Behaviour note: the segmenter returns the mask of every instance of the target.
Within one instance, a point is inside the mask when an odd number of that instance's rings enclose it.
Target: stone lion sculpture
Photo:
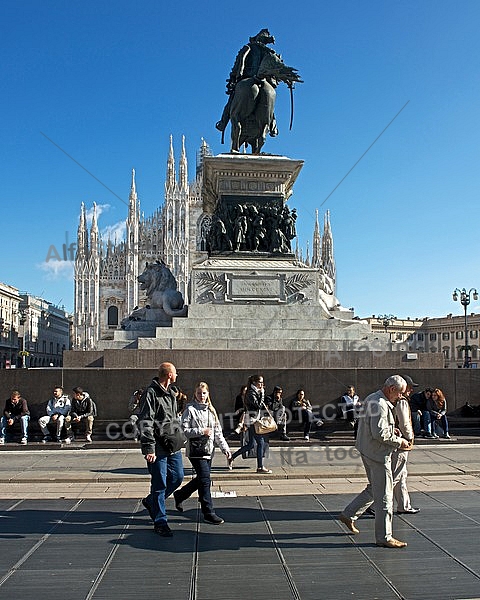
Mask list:
[[[187,317],[187,311],[182,294],[177,289],[177,283],[171,271],[162,260],[155,263],[147,263],[143,272],[137,278],[141,285],[140,289],[146,291],[147,305],[143,308],[134,309],[130,315],[121,322],[122,329],[135,330],[150,328],[159,325],[170,325],[172,317]]]

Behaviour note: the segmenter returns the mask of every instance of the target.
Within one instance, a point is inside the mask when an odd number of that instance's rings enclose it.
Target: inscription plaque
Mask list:
[[[286,302],[285,287],[285,274],[269,275],[246,275],[226,273],[227,290],[226,293],[226,300],[231,301],[259,301],[277,303],[282,303]]]

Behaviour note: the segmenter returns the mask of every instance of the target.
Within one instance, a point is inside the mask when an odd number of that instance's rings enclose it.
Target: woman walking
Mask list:
[[[249,378],[247,391],[245,399],[245,404],[248,411],[245,414],[244,424],[248,426],[247,434],[248,440],[245,445],[235,452],[228,461],[229,468],[233,469],[233,461],[239,456],[247,453],[254,448],[255,442],[257,446],[256,459],[257,457],[257,473],[270,474],[273,472],[263,466],[263,460],[267,442],[266,435],[258,434],[255,432],[254,422],[262,409],[266,410],[264,403],[264,383],[263,376],[259,375],[254,375]]]
[[[199,382],[196,387],[193,401],[187,404],[183,413],[181,421],[187,441],[186,454],[190,461],[195,472],[196,476],[180,489],[174,492],[175,506],[179,512],[183,512],[183,502],[197,491],[205,522],[217,525],[221,524],[225,521],[215,513],[211,496],[211,461],[215,443],[219,446],[222,452],[229,458],[231,457],[230,449],[224,437],[217,414],[211,402],[208,385],[204,382]]]

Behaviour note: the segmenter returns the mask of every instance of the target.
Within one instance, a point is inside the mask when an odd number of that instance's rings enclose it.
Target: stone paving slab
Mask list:
[[[478,599],[480,587],[480,560],[478,554],[478,539],[480,532],[480,495],[478,491],[414,493],[414,502],[422,509],[419,515],[394,516],[394,534],[409,543],[403,550],[378,549],[373,542],[373,518],[365,517],[358,521],[359,535],[351,536],[337,519],[338,513],[352,497],[352,493],[346,494],[255,495],[237,498],[216,498],[216,510],[227,521],[219,527],[203,523],[195,499],[187,500],[183,514],[169,508],[169,521],[175,536],[170,539],[160,538],[153,533],[149,517],[137,498],[43,499],[26,498],[0,499],[0,598],[11,600],[48,600],[52,598],[117,600],[139,596],[167,600],[239,600],[243,598],[274,598],[278,600],[360,599],[365,600],[429,600]]]

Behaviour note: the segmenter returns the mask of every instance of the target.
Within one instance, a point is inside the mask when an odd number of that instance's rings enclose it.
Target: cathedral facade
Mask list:
[[[100,235],[95,204],[90,228],[87,223],[86,208],[82,203],[77,236],[77,250],[74,269],[74,325],[73,348],[79,350],[91,350],[96,348],[99,341],[111,339],[123,320],[134,310],[145,305],[147,300],[137,279],[149,262],[162,261],[169,267],[187,304],[190,299],[191,266],[207,258],[208,236],[212,222],[212,215],[205,211],[202,193],[204,157],[212,155],[208,146],[203,140],[197,156],[195,179],[188,181],[188,169],[184,137],[177,172],[172,137],[167,164],[163,206],[147,217],[142,214],[136,190],[135,172],[132,173],[125,238],[121,241],[103,240]],[[297,243],[295,253],[298,261],[319,270],[322,282],[323,292],[334,297],[336,276],[333,252],[333,239],[328,211],[324,217],[323,236],[320,232],[317,210],[313,239],[311,259],[308,250],[304,258]]]

